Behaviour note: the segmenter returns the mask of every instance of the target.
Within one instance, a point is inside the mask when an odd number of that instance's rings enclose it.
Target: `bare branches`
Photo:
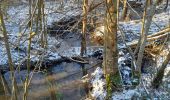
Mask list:
[[[3,32],[3,33],[5,44],[6,49],[8,58],[8,62],[10,67],[11,74],[12,86],[13,84],[12,93],[12,98],[13,100],[17,100],[17,86],[16,81],[14,75],[14,68],[12,59],[10,49],[8,38],[8,37],[5,25],[2,12],[0,7],[0,19]]]

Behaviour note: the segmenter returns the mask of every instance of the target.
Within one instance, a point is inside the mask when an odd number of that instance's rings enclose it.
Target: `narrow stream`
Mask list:
[[[99,62],[97,60],[90,64],[81,64],[74,62],[62,62],[56,65],[50,67],[41,72],[37,72],[33,75],[30,86],[29,87],[29,94],[28,99],[31,100],[51,100],[51,96],[52,94],[55,95],[56,99],[59,100],[80,100],[83,98],[85,98],[89,89],[87,88],[88,86],[82,82],[82,77],[87,74],[91,74],[97,66],[93,66],[95,65]],[[20,99],[22,99],[23,87],[22,88],[23,85],[22,80],[23,80],[25,76],[27,71],[26,70],[22,70],[22,71],[15,73],[16,78],[20,91]],[[10,74],[10,72],[8,72],[4,74],[4,75],[9,85],[11,85]],[[3,93],[3,89],[1,85],[0,88],[0,92],[1,94],[0,99]]]

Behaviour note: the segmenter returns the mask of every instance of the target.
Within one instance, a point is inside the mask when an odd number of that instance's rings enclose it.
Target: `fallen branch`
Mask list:
[[[59,55],[63,58],[74,62],[75,62],[83,64],[89,64],[89,62],[80,57],[68,57]]]
[[[154,36],[150,38],[147,38],[147,41],[150,42],[151,42],[158,39],[166,38],[167,37],[169,33],[164,33],[166,34],[161,34],[157,36]]]
[[[52,59],[54,60],[46,59],[41,60],[43,61],[36,60],[38,61],[31,61],[30,64],[30,69],[32,70],[36,67],[37,63],[40,67],[41,66],[42,69],[46,68],[48,66],[49,67],[61,62],[68,61],[70,61],[68,59],[60,58],[58,59]],[[26,70],[27,69],[26,64],[27,66],[27,61],[25,60],[26,61],[22,61],[22,63],[16,64],[14,64],[14,68],[15,70],[19,69],[22,70]],[[3,74],[10,70],[9,67],[9,65],[7,64],[3,64],[5,65],[0,65],[0,70],[2,71],[2,75]]]
[[[160,31],[154,34],[147,36],[147,42],[146,46],[151,45],[149,44],[153,44],[148,42],[152,42],[158,39],[162,39],[166,38],[169,34],[168,32],[170,32],[170,28],[166,28],[166,29]],[[131,42],[126,44],[129,46],[133,48],[136,47],[136,46],[138,42],[138,40],[134,40]]]
[[[50,67],[62,62],[70,62],[70,61],[82,64],[89,64],[88,60],[85,59],[89,57],[88,56],[92,56],[94,52],[96,49],[97,48],[102,48],[100,47],[89,47],[87,48],[92,48],[88,50],[94,49],[93,50],[92,54],[91,54],[86,57],[82,57],[84,58],[78,56],[70,55],[62,55],[58,54],[58,57],[56,57],[52,55],[48,54],[50,55],[46,54],[45,56],[43,55],[36,55],[40,57],[36,58],[37,59],[38,60],[34,60],[32,59],[36,59],[34,58],[31,58],[30,67],[30,68],[32,71],[35,67],[36,69],[38,65],[39,67],[37,68],[44,69],[48,67],[46,66]],[[27,56],[25,56],[25,57],[21,59],[21,60],[14,63],[14,69],[17,70],[17,69],[24,70],[28,68],[26,68],[27,64]],[[2,64],[4,65],[0,65],[0,70],[1,70],[3,74],[7,72],[8,70],[9,72],[9,65],[7,64]],[[73,53],[74,55],[74,52]]]
[[[162,35],[168,32],[170,32],[170,27],[168,27],[154,34],[148,36],[148,38],[149,38],[157,36]]]

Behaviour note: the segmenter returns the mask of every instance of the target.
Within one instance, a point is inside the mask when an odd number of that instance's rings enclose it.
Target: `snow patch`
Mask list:
[[[123,90],[123,92],[114,92],[112,98],[112,100],[131,100],[131,99],[137,92],[137,90]]]
[[[103,73],[102,68],[98,67],[97,67],[95,71],[91,74],[93,78],[92,78],[91,82],[93,87],[92,94],[91,92],[92,97],[96,98],[98,100],[104,100],[106,96],[106,90],[104,88],[106,84],[105,80],[103,78],[102,80]]]

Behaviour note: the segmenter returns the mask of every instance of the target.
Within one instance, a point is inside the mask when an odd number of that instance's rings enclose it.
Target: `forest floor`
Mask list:
[[[120,41],[118,45],[119,49],[119,60],[118,58],[119,69],[122,77],[122,82],[124,85],[122,90],[118,92],[113,92],[112,100],[141,100],[145,99],[150,100],[169,100],[170,96],[170,80],[169,82],[170,76],[170,63],[168,64],[166,69],[165,72],[165,77],[163,78],[163,82],[160,87],[156,90],[152,88],[151,83],[155,75],[165,58],[168,52],[170,47],[169,42],[168,43],[168,47],[164,48],[161,53],[154,58],[147,57],[145,54],[142,65],[144,68],[142,71],[142,77],[140,85],[136,87],[133,86],[133,82],[137,79],[133,79],[131,75],[132,75],[131,71],[132,71],[131,67],[128,62],[132,59],[129,53],[127,53],[125,49],[120,49],[126,47],[124,43],[120,37]],[[132,21],[123,22],[119,22],[119,27],[124,30],[125,36],[125,42],[130,45],[134,43],[139,37],[139,35],[141,31],[142,24],[141,20],[130,20]],[[99,100],[103,100],[106,96],[106,92],[105,88],[106,84],[106,80],[104,79],[103,78],[103,73],[102,69],[99,67],[91,74],[92,76],[91,82],[93,89],[91,95]],[[158,10],[156,15],[154,15],[152,24],[151,25],[149,32],[149,34],[153,34],[170,25],[170,6],[166,11],[162,11]],[[121,36],[120,31],[117,37]],[[153,59],[154,63],[152,61]],[[105,29],[100,29],[103,30]]]
[[[159,99],[168,100],[170,97],[170,75],[165,75],[163,83],[158,90],[153,90],[150,83],[156,71],[162,63],[165,58],[166,53],[168,49],[164,49],[165,54],[157,57],[157,61],[155,66],[145,64],[146,72],[142,74],[143,84],[142,84],[135,88],[132,86],[132,82],[135,81],[131,76],[131,66],[126,66],[126,61],[130,61],[131,58],[124,48],[126,48],[124,43],[121,40],[121,35],[118,31],[119,42],[118,46],[120,50],[119,51],[119,66],[120,72],[122,76],[122,81],[125,85],[123,91],[119,92],[113,92],[113,100],[130,99],[133,97],[142,98],[147,98],[154,97],[150,99]],[[6,14],[5,22],[8,33],[10,43],[11,51],[13,62],[17,65],[25,61],[22,61],[27,58],[27,49],[28,45],[27,40],[29,30],[25,31],[27,20],[28,22],[29,17],[28,15],[29,9],[27,4],[23,4],[19,5],[13,5],[8,8]],[[46,60],[59,60],[65,57],[77,57],[80,55],[80,51],[81,41],[80,32],[71,32],[64,36],[64,38],[59,36],[52,36],[48,35],[48,49],[44,50],[40,45],[40,35],[36,35],[32,40],[31,53],[31,61],[38,61],[42,59],[42,56]],[[45,10],[47,22],[46,21],[47,26],[51,26],[53,22],[56,22],[63,18],[70,16],[76,16],[81,14],[81,10],[77,8],[74,3],[68,3],[64,7],[64,13],[59,12],[60,7],[58,3],[50,2],[45,2]],[[94,88],[90,92],[93,97],[101,100],[105,98],[106,94],[106,90],[104,89],[105,81],[102,77],[103,71],[102,73],[101,65],[99,65],[94,72],[94,69],[88,72],[89,76],[91,74],[92,78],[90,81]],[[50,74],[55,74],[53,78],[57,80],[58,84],[65,76],[81,71],[80,65],[75,62],[73,63],[62,62],[57,64],[49,70],[54,71]],[[131,20],[126,22],[120,22],[119,27],[124,30],[125,35],[127,43],[131,43],[135,40],[139,38],[139,35],[141,31],[142,24],[141,20]],[[148,34],[153,34],[161,30],[170,24],[170,6],[166,11],[158,12],[154,17]],[[85,57],[89,57],[87,62],[91,64],[86,65],[87,69],[99,62],[99,57],[89,58],[97,52],[102,52],[102,46],[96,46],[88,41],[87,54]],[[8,61],[4,44],[3,38],[0,36],[0,66],[4,66],[8,67]],[[40,80],[42,83],[46,80],[43,80],[44,76],[43,74],[39,74],[35,73],[35,76],[32,82],[36,87],[38,82],[34,80]],[[71,97],[74,93],[80,92],[77,97],[81,98],[81,90],[74,89],[75,91],[68,91],[68,89],[63,89],[59,92],[63,93],[66,92],[71,94],[65,94]],[[24,71],[16,72],[16,78],[18,81],[18,83],[21,83],[21,75],[23,79],[26,74],[26,70],[22,70]],[[64,82],[60,83],[67,84],[72,82],[68,80],[73,80],[73,78],[66,78]],[[81,72],[75,77],[80,79],[74,83],[78,84],[82,76]],[[6,71],[5,76],[9,83],[10,83],[9,77],[10,73]],[[169,63],[165,72],[169,72],[170,68],[170,64]],[[33,96],[37,97],[42,96],[37,93]],[[33,92],[38,92],[34,88]],[[40,91],[43,88],[38,87]],[[88,33],[89,38],[91,33]],[[70,100],[70,98],[63,98]],[[62,73],[56,73],[60,71]],[[49,95],[48,93],[44,96]],[[43,89],[47,87],[46,85]],[[74,84],[74,88],[76,87]]]

